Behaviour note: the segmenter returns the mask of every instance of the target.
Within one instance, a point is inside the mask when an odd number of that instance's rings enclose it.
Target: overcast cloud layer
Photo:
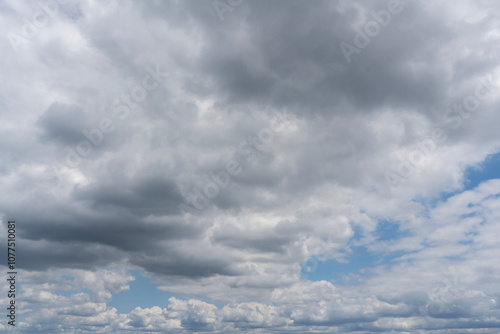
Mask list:
[[[0,6],[0,75],[0,182],[1,248],[6,249],[7,220],[16,220],[21,291],[17,299],[21,318],[15,329],[2,320],[0,331],[26,333],[236,333],[352,333],[499,333],[500,324],[500,179],[490,179],[465,192],[465,171],[500,151],[500,97],[500,3],[492,0],[428,1],[225,0],[145,1],[105,0],[28,1],[6,0]],[[126,293],[138,268],[172,297],[155,306],[120,312],[109,304],[113,296]],[[340,278],[313,279],[313,274],[325,263],[353,263],[351,255],[361,248],[375,261]],[[7,281],[2,278],[0,301],[6,306]],[[382,235],[388,225],[392,233]]]

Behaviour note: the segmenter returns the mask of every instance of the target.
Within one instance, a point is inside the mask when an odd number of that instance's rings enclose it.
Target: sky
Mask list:
[[[1,333],[368,333],[497,334],[500,330],[500,112],[500,2],[489,0],[430,1],[406,0],[362,1],[328,0],[59,0],[5,0],[0,3],[0,190],[0,248],[7,249],[8,221],[16,220],[16,327],[7,323],[8,280],[0,279]],[[6,255],[0,264],[1,277],[8,277]]]

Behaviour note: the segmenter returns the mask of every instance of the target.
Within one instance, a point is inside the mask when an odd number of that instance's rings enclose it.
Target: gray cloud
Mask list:
[[[53,17],[15,52],[8,37],[1,40],[0,68],[5,84],[0,86],[0,186],[1,220],[18,220],[19,268],[26,272],[24,332],[74,331],[103,333],[208,331],[227,333],[243,330],[258,333],[298,332],[379,332],[433,330],[445,334],[480,328],[483,333],[496,333],[499,326],[497,282],[499,274],[493,258],[498,244],[496,179],[463,193],[464,170],[498,151],[498,39],[498,4],[493,1],[460,1],[455,4],[403,1],[404,9],[348,61],[339,46],[343,42],[355,45],[356,31],[389,6],[389,2],[280,0],[222,1],[233,4],[221,22],[212,1],[74,1]],[[161,289],[175,295],[161,305],[121,314],[107,304],[112,295],[127,291],[133,269],[142,269]],[[301,265],[307,260],[353,261],[349,256],[356,245],[381,260],[335,281],[311,281],[301,277]],[[385,174],[394,170],[439,126],[447,136],[396,188],[387,184]],[[33,21],[38,3],[9,1],[0,10],[2,32],[21,34],[23,18]],[[110,118],[114,126],[81,162],[69,166],[67,146],[76,151],[87,130],[98,129],[102,120]],[[476,110],[465,116],[453,111],[457,128],[443,117],[444,110],[474,94],[478,84],[487,77],[492,89]],[[228,171],[228,163],[235,161],[242,171],[229,175],[226,187],[213,174]],[[384,220],[402,233],[388,239],[380,237]],[[287,122],[274,129],[275,116],[287,114]],[[191,208],[196,215],[182,213],[178,205]],[[440,202],[443,191],[456,195]],[[146,91],[144,80],[159,86]],[[218,194],[208,195],[210,186]]]

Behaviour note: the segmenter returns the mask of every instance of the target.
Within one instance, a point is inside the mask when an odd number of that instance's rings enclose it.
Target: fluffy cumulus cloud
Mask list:
[[[0,331],[26,333],[236,333],[330,332],[470,333],[497,333],[500,326],[499,253],[500,181],[493,175],[468,188],[467,171],[499,153],[500,31],[499,4],[493,0],[446,2],[399,0],[349,1],[264,0],[142,1],[120,0],[5,0],[0,7],[1,46],[0,123],[1,248],[6,249],[8,220],[16,220],[18,283],[16,328],[2,320]],[[141,271],[162,300],[149,300],[133,289]],[[1,281],[1,305],[8,304],[9,281]],[[113,300],[131,295],[124,310]]]

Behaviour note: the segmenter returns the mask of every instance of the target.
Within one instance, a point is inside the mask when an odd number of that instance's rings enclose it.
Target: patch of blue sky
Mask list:
[[[486,159],[481,163],[475,166],[466,169],[464,173],[464,190],[469,190],[473,189],[483,182],[488,180],[500,178],[500,152],[493,154],[486,157]]]
[[[354,227],[354,234],[349,246],[350,252],[346,253],[342,263],[334,259],[325,261],[319,261],[319,259],[313,257],[302,263],[301,278],[316,281],[324,280],[328,281],[332,281],[336,284],[342,284],[346,283],[353,284],[358,283],[350,278],[358,275],[368,275],[369,269],[381,265],[391,265],[398,258],[408,253],[402,251],[387,253],[378,253],[370,251],[366,246],[355,244],[362,239],[362,232],[359,226]],[[378,241],[391,241],[408,235],[407,231],[401,231],[398,224],[390,221],[384,220],[378,226],[374,234]]]
[[[434,208],[439,204],[446,201],[449,198],[462,192],[474,189],[483,182],[494,179],[500,178],[500,152],[491,154],[486,157],[484,161],[476,165],[466,168],[463,174],[463,188],[450,192],[444,192],[440,194],[440,196],[432,198],[423,198],[419,197],[414,199],[414,201],[422,204],[428,208]]]
[[[146,276],[143,270],[136,269],[131,271],[130,274],[135,277],[134,281],[129,282],[129,290],[122,293],[113,294],[112,298],[108,301],[107,305],[116,308],[118,313],[128,313],[137,307],[143,308],[149,308],[156,306],[163,308],[167,305],[168,299],[175,295],[158,289],[158,284],[155,283],[153,279]]]
[[[345,258],[346,262],[339,262],[336,260],[329,260],[322,262],[315,258],[309,259],[302,264],[301,278],[315,281],[323,280],[332,281],[342,280],[344,276],[346,276],[352,273],[357,273],[362,269],[369,267],[378,260],[378,257],[368,252],[365,246],[355,246],[350,247],[352,252]]]
[[[158,289],[159,284],[154,279],[147,276],[143,270],[137,269],[131,271],[130,274],[135,277],[134,281],[129,282],[129,290],[118,294],[113,294],[111,299],[107,303],[108,306],[115,307],[118,313],[122,314],[131,312],[135,308],[139,307],[143,309],[157,306],[164,309],[168,303],[168,299],[172,297],[180,299],[185,299],[196,298],[196,296],[182,295],[174,294]],[[219,303],[209,299],[205,301],[213,304],[220,308],[228,303]]]
[[[409,232],[400,229],[400,225],[398,223],[388,220],[379,221],[376,230],[374,234],[378,241],[386,241],[398,239],[404,237],[409,236]]]
[[[301,278],[313,281],[322,281],[320,280],[330,281],[337,285],[350,285],[357,284],[359,280],[353,279],[359,275],[366,277],[370,275],[370,269],[383,265],[389,266],[395,263],[398,258],[409,253],[400,251],[383,254],[369,251],[366,246],[350,246],[351,252],[348,256],[343,259],[346,261],[340,262],[334,259],[322,262],[313,258],[309,259],[302,264]]]
[[[347,277],[354,277],[357,275],[367,275],[369,269],[381,265],[391,265],[396,259],[408,253],[401,251],[381,254],[369,251],[365,246],[356,246],[350,245],[351,252],[344,257],[345,262],[339,262],[336,260],[330,260],[322,262],[315,258],[310,258],[302,264],[301,278],[316,281],[323,280],[332,281],[338,284],[342,284]],[[440,197],[431,199],[421,198],[416,198],[415,201],[421,203],[428,209],[435,207],[439,203],[445,202],[448,198],[464,191],[473,189],[483,182],[493,179],[500,178],[500,152],[488,156],[481,164],[467,168],[464,172],[464,187],[456,192],[448,193],[443,193]],[[407,232],[400,230],[399,225],[389,220],[380,221],[374,234],[375,238],[379,241],[385,242],[398,239],[407,236]],[[362,237],[361,230],[358,226],[354,230],[354,235],[351,241],[359,241]],[[471,240],[461,240],[460,244],[468,244],[472,242]],[[474,214],[463,215],[463,218],[467,218],[474,217]]]

